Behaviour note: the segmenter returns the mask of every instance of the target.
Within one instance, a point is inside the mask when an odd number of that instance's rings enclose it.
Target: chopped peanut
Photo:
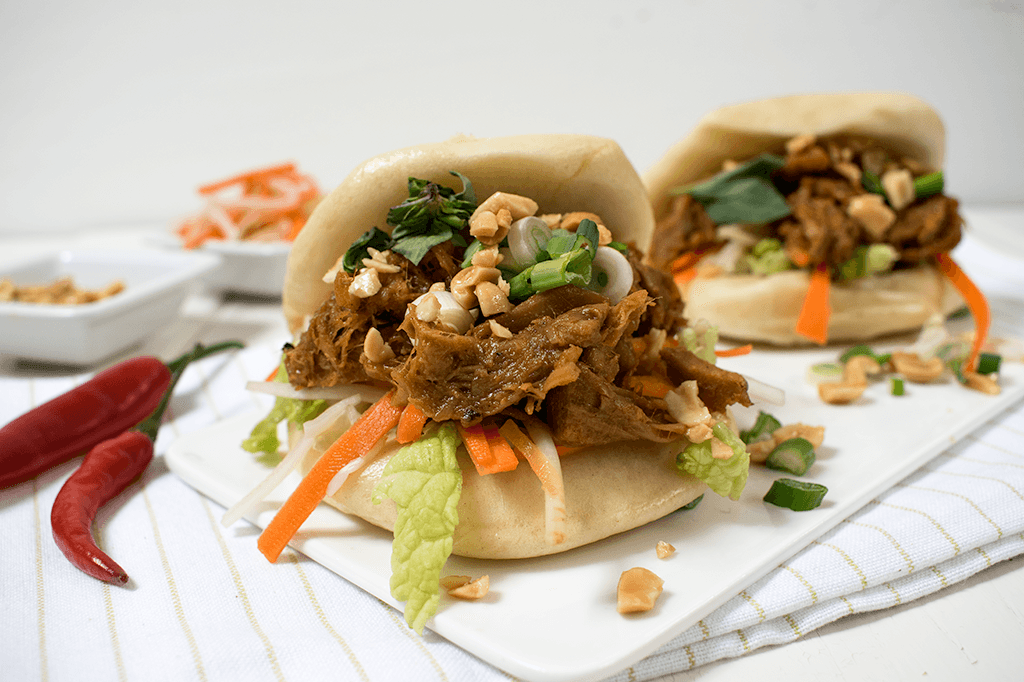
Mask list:
[[[784,425],[777,429],[772,435],[777,444],[789,439],[798,437],[803,438],[809,441],[815,449],[819,448],[823,444],[825,428],[822,426],[813,426],[800,423]]]
[[[494,315],[511,311],[513,307],[506,294],[501,290],[497,284],[489,281],[483,281],[476,285],[474,292],[479,304],[481,314],[486,317],[490,317]]]
[[[437,318],[441,308],[440,302],[435,294],[427,294],[416,306],[416,317],[425,322],[434,322]]]
[[[664,541],[659,541],[656,546],[656,554],[659,559],[665,559],[675,553],[676,549],[673,545]]]
[[[839,405],[851,403],[861,397],[866,389],[866,384],[860,385],[832,382],[826,382],[818,385],[818,392],[821,399],[826,403]]]
[[[882,176],[880,181],[888,199],[893,208],[898,211],[912,203],[916,197],[911,171],[904,169],[886,171]]]
[[[475,600],[482,598],[487,595],[489,588],[489,576],[485,575],[477,579],[456,587],[447,590],[449,595],[460,599]]]
[[[853,385],[866,385],[867,381],[867,375],[880,373],[882,369],[878,362],[872,357],[865,355],[858,355],[851,358],[844,364],[843,383]]]
[[[650,570],[640,567],[634,567],[623,572],[620,577],[617,589],[617,609],[620,614],[650,611],[654,606],[656,601],[663,591],[663,580]]]
[[[834,164],[835,170],[852,184],[857,185],[861,182],[862,172],[860,167],[853,163],[845,161],[841,161]]]
[[[538,208],[537,203],[531,199],[518,195],[500,192],[496,192],[478,206],[470,218],[470,234],[485,244],[490,245],[500,243],[505,237],[512,222],[521,218],[535,215]]]
[[[505,327],[496,321],[492,319],[488,321],[493,335],[500,338],[512,338],[513,336],[510,330]]]
[[[494,268],[503,261],[503,257],[499,252],[498,245],[492,245],[478,251],[473,256],[471,260],[472,265],[488,268]]]
[[[990,376],[977,373],[977,372],[968,371],[963,373],[968,387],[990,395],[998,395],[1001,391],[1000,385],[995,379]]]
[[[354,296],[361,298],[367,298],[374,295],[380,290],[381,286],[377,270],[372,268],[364,268],[355,276],[349,286],[349,293]]]
[[[933,357],[926,360],[921,359],[916,353],[896,352],[891,355],[891,362],[896,372],[901,374],[908,380],[915,383],[928,383],[939,377],[944,372],[945,366],[941,358]]]
[[[896,219],[895,213],[884,203],[884,199],[880,195],[868,193],[856,196],[851,199],[847,208],[847,214],[862,225],[875,239],[880,239]]]
[[[477,266],[473,266],[462,270],[453,277],[450,288],[455,299],[460,305],[468,310],[476,306],[476,299],[475,290],[477,285],[482,282],[488,282],[497,283],[501,275],[500,271],[495,268],[488,268]]]
[[[817,137],[813,134],[804,134],[798,135],[788,140],[785,144],[785,149],[788,154],[798,154],[806,150],[816,142]]]
[[[455,575],[449,575],[440,578],[440,586],[446,591],[464,586],[472,581],[471,576]]]
[[[382,363],[395,358],[395,354],[389,345],[385,343],[381,334],[377,328],[371,327],[364,340],[364,345],[363,350],[368,360],[372,363]]]

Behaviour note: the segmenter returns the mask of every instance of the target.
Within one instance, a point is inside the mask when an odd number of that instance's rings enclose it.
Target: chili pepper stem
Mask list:
[[[229,341],[207,346],[198,343],[192,350],[166,364],[172,373],[170,383],[155,411],[148,417],[136,426],[135,430],[140,431],[155,442],[161,421],[175,387],[186,367],[193,361],[204,358],[224,350],[243,347],[242,343],[235,341]]]

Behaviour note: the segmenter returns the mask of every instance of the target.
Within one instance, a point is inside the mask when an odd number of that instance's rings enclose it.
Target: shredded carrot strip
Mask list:
[[[728,349],[715,350],[716,357],[731,357],[745,355],[751,353],[753,349],[752,344],[748,344]]]
[[[948,253],[936,254],[936,260],[943,273],[964,299],[970,311],[975,323],[975,332],[971,352],[964,366],[966,370],[972,371],[976,369],[979,356],[987,338],[991,320],[990,310],[986,297],[954,261],[950,257]]]
[[[396,438],[399,443],[405,444],[414,442],[419,440],[422,434],[423,428],[428,420],[428,416],[419,408],[410,402],[404,409],[398,423]]]
[[[518,464],[515,454],[501,436],[495,431],[495,435],[504,443],[494,447],[491,442],[497,440],[489,437],[489,435],[481,425],[465,427],[457,423],[457,427],[469,455],[480,475],[485,475],[514,470]]]
[[[638,375],[630,378],[630,386],[632,390],[644,396],[649,397],[662,398],[675,387],[662,378],[654,375]]]
[[[517,450],[524,456],[531,467],[540,480],[543,490],[550,495],[558,494],[558,487],[552,469],[543,453],[539,451],[533,442],[518,426],[513,420],[509,419],[504,422],[499,430],[502,436]]]
[[[786,249],[786,256],[799,268],[808,267],[810,260],[810,255],[807,251],[800,250],[794,247],[790,247]]]
[[[574,453],[582,449],[581,447],[576,447],[560,445],[556,445],[556,450],[560,458]]]
[[[280,367],[274,367],[271,371],[267,376],[265,380],[266,382],[270,382],[275,380]]]
[[[697,272],[696,264],[684,270],[676,271],[673,275],[674,282],[678,285],[684,285],[696,278]]]
[[[704,256],[704,250],[697,250],[684,253],[675,259],[670,266],[670,272],[677,273],[686,270],[695,266],[698,261]]]
[[[799,334],[823,346],[828,341],[828,326],[831,310],[829,306],[830,278],[827,266],[823,263],[817,266],[810,274],[810,283],[794,330]]]
[[[268,167],[249,171],[218,181],[202,185],[197,189],[200,194],[211,194],[232,185],[244,183],[250,186],[256,182],[261,182],[272,176],[292,173],[295,169],[295,164],[287,162]]]
[[[270,562],[274,562],[294,535],[324,497],[331,480],[348,463],[366,454],[392,429],[398,424],[402,410],[392,405],[393,390],[375,403],[336,441],[324,453],[281,507],[259,537],[257,546]]]

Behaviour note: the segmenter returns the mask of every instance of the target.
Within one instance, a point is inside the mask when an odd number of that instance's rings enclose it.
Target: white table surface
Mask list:
[[[931,682],[1020,679],[1020,645],[1024,640],[1024,559],[1018,558],[998,564],[957,585],[930,596],[891,609],[850,616],[814,631],[792,644],[761,649],[739,658],[724,660],[663,678],[663,682],[718,681],[750,679],[766,682],[927,679]],[[204,326],[201,336],[218,337],[218,328],[244,334],[244,341],[278,343],[287,337],[278,301],[262,299],[219,298],[197,290],[186,302],[181,312],[192,324]],[[139,247],[149,226],[92,229],[84,232],[0,238],[0,263],[64,248]],[[972,229],[968,238],[973,247],[1000,249],[1001,253],[1019,257],[1024,268],[1024,241],[1013,229],[1024,223],[1024,208],[1012,206],[991,206],[964,209]],[[165,337],[147,342],[144,348],[131,351],[160,353],[176,341]],[[14,360],[0,357],[0,372],[12,372]]]

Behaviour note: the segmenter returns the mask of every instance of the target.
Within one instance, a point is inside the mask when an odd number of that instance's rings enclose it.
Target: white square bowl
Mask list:
[[[9,265],[0,274],[18,285],[46,284],[65,276],[72,276],[77,287],[97,290],[116,280],[124,281],[125,291],[92,303],[77,305],[53,305],[16,302],[0,302],[0,353],[36,360],[69,364],[93,364],[139,342],[168,324],[176,317],[192,283],[218,267],[221,258],[209,253],[177,253],[142,249],[118,251],[67,250]]]
[[[220,259],[220,265],[203,279],[208,290],[218,293],[230,293],[273,298],[281,296],[288,258],[292,246],[291,242],[276,241],[270,242],[227,240],[209,240],[194,250],[185,250],[178,236],[160,230],[147,236],[146,241],[151,246],[175,252],[216,254]]]
[[[244,294],[266,297],[281,297],[288,256],[292,246],[290,242],[258,242],[210,240],[196,251],[215,254],[220,257],[222,264],[205,279],[206,286],[211,290]]]

